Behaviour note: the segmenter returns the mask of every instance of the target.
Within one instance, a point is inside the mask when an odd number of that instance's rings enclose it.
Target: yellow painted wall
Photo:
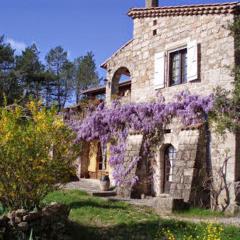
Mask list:
[[[98,146],[99,141],[93,141],[90,143],[89,158],[89,162],[88,171],[91,172],[97,172],[97,167],[98,169],[97,162]],[[110,155],[110,144],[111,143],[107,144],[107,161],[106,172],[110,173],[108,174],[110,175],[112,171],[112,170],[109,163]]]
[[[97,161],[98,145],[98,141],[92,141],[90,144],[89,158],[89,162],[88,171],[91,172],[96,172],[97,170]]]

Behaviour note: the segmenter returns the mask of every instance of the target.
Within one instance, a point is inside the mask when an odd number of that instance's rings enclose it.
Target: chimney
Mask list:
[[[158,4],[159,6],[158,0],[146,0],[146,8],[149,8],[158,7]]]

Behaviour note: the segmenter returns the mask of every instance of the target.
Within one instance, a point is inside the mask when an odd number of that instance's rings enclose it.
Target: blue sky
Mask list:
[[[88,51],[94,51],[96,62],[98,66],[124,43],[132,38],[132,21],[127,15],[128,9],[132,7],[143,7],[146,0],[0,0],[1,5],[0,24],[1,22],[0,34],[4,34],[10,43],[19,51],[26,46],[35,42],[40,49],[42,59],[50,48],[60,45],[69,52],[70,59],[73,59],[78,56],[84,55]],[[226,2],[219,0],[180,0],[172,1],[160,0],[160,5],[177,5],[216,2]],[[105,75],[104,71],[98,68],[101,77]]]

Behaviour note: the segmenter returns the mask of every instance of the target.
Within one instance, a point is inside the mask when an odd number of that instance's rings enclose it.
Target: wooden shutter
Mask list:
[[[188,82],[198,79],[198,46],[197,41],[192,41],[188,43],[187,50],[187,76]]]
[[[155,68],[154,85],[155,89],[164,88],[165,72],[165,54],[164,52],[160,52],[155,54]]]

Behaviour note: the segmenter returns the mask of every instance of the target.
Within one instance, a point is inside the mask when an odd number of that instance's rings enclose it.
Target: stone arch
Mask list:
[[[126,67],[123,66],[119,68],[114,72],[111,83],[111,95],[119,95],[120,91],[120,87],[119,89],[120,84],[124,82],[131,81],[131,75],[129,69]]]

